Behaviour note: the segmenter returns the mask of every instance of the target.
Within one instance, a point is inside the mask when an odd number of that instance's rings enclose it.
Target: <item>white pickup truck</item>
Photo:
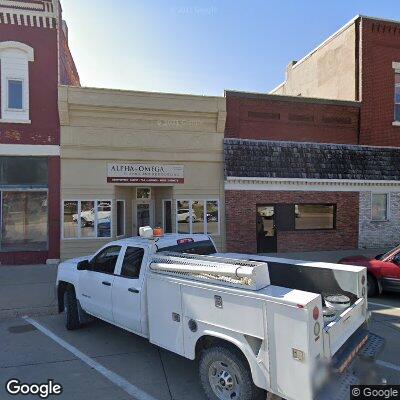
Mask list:
[[[59,312],[65,311],[67,329],[76,329],[94,316],[134,333],[148,338],[150,342],[192,360],[198,359],[200,379],[209,400],[249,400],[264,397],[266,392],[291,400],[309,400],[317,398],[348,398],[348,383],[357,383],[356,376],[348,371],[357,353],[373,357],[383,340],[367,331],[366,269],[361,267],[321,263],[308,263],[290,260],[238,254],[217,254],[211,238],[206,235],[185,235],[171,234],[155,238],[150,228],[141,228],[142,236],[115,241],[106,245],[93,255],[63,262],[58,267],[57,285]],[[317,393],[328,374],[328,366],[335,375],[336,389]],[[323,312],[328,299],[336,308],[333,316]]]

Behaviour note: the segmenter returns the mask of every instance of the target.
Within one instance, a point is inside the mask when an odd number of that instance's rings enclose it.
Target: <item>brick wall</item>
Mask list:
[[[257,139],[330,143],[357,144],[359,128],[359,107],[357,103],[314,100],[292,97],[269,95],[261,95],[251,98],[249,94],[245,94],[226,92],[227,104],[227,118],[225,132],[225,137],[249,139]]]
[[[59,33],[60,37],[60,53],[59,57],[60,69],[60,84],[63,85],[80,86],[80,80],[78,72],[73,58],[71,52],[69,48],[67,39],[62,29],[61,28]]]
[[[359,248],[390,248],[399,244],[400,230],[400,192],[394,192],[390,193],[389,206],[389,217],[388,221],[371,221],[371,192],[361,192],[360,197],[359,232]]]
[[[395,77],[391,62],[400,62],[400,24],[391,23],[383,21],[372,20],[363,18],[361,24],[361,92],[362,100],[360,134],[360,140],[361,144],[384,146],[400,146],[400,127],[392,125],[394,118],[394,91]]]
[[[261,204],[292,203],[330,203],[337,204],[336,230],[306,231],[277,232],[278,252],[337,250],[358,248],[358,226],[359,192],[316,192],[294,191],[235,191],[229,190],[225,192],[226,214],[227,250],[233,252],[257,253],[256,226],[256,205]]]

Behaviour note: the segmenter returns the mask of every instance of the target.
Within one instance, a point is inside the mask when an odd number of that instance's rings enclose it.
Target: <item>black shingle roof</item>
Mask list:
[[[225,177],[258,177],[326,179],[382,180],[400,180],[400,149],[395,148],[373,147],[349,145],[270,141],[261,140],[224,139]]]

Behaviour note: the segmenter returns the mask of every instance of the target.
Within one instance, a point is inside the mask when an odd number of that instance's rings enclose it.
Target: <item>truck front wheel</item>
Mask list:
[[[66,328],[69,330],[74,330],[80,327],[78,307],[77,301],[74,288],[70,286],[67,289],[64,294],[64,300],[65,322]]]
[[[216,346],[204,350],[201,354],[199,365],[199,369],[200,379],[205,392],[209,400],[253,400],[261,398],[263,391],[255,386],[252,380],[250,369],[246,361],[239,351],[226,347],[220,346]]]

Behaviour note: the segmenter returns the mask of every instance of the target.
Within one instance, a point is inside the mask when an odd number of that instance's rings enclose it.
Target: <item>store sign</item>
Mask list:
[[[167,183],[184,184],[184,165],[153,164],[149,164],[145,163],[141,164],[125,163],[107,163],[107,183]]]

